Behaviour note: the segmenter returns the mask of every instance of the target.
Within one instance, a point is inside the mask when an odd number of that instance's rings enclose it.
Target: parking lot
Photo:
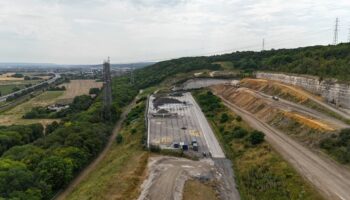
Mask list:
[[[169,95],[160,97],[150,96],[148,108],[148,145],[156,145],[163,149],[178,149],[182,148],[190,152],[195,153],[202,154],[203,152],[207,153],[211,153],[212,157],[223,158],[224,154],[220,146],[215,137],[215,136],[202,112],[190,93],[182,93],[184,94],[173,96]]]

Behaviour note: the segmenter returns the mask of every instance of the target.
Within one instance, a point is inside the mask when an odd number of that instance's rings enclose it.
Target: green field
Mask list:
[[[295,171],[266,141],[256,145],[253,145],[249,142],[253,131],[253,129],[230,110],[223,105],[217,97],[205,91],[196,91],[194,95],[212,126],[216,135],[224,148],[226,154],[233,162],[237,185],[242,199],[257,199],[261,200],[280,199],[303,199],[316,200],[323,199],[314,188]],[[223,117],[224,112],[226,116]]]
[[[22,117],[26,112],[30,111],[33,107],[42,106],[47,106],[54,103],[63,93],[63,91],[46,91],[38,96],[33,98],[30,100],[0,114],[0,124],[5,125],[18,124],[22,124],[41,123],[45,124],[49,123],[53,121],[52,119],[22,119]]]
[[[17,87],[17,88],[21,89],[25,88],[25,85],[21,84],[16,85],[14,84],[12,85],[0,85],[0,92],[1,96],[3,96],[9,94],[13,92],[13,89]]]

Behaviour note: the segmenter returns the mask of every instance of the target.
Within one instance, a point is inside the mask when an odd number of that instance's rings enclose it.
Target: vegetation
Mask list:
[[[14,74],[10,77],[19,78],[23,78],[24,76],[24,75],[20,73],[16,73]]]
[[[292,73],[316,75],[322,78],[335,78],[346,81],[350,81],[350,69],[348,66],[350,62],[350,58],[349,53],[350,43],[338,44],[340,45],[306,47],[294,49],[287,49],[273,50],[258,52],[249,51],[243,52],[235,52],[228,54],[205,57],[192,57],[176,59],[157,63],[143,69],[136,70],[136,81],[143,77],[149,77],[138,82],[137,84],[142,87],[147,87],[159,83],[167,77],[174,74],[187,72],[202,69],[217,70],[221,68],[227,70],[240,70],[246,74],[250,74],[254,71],[259,70],[285,72]]]
[[[118,142],[118,138],[106,156],[84,182],[77,187],[67,198],[67,200],[94,199],[111,199],[112,197],[115,199],[136,199],[139,194],[138,188],[143,181],[148,159],[149,153],[143,150],[142,146],[143,138],[145,133],[144,114],[144,109],[139,112],[140,108],[145,108],[145,101],[140,101],[131,111],[130,113],[139,113],[134,115],[131,123],[124,122],[121,130],[118,135],[122,138],[122,142]]]
[[[0,126],[0,155],[1,155],[7,150],[14,146],[27,144],[43,136],[43,132],[44,128],[41,124],[33,124],[31,125],[25,125],[21,126],[21,125],[4,126]]]
[[[185,183],[183,195],[183,200],[204,200],[202,199],[209,200],[216,200],[220,199],[214,188],[214,184],[209,182],[202,182],[198,180],[187,180]]]
[[[242,199],[259,199],[263,200],[276,199],[323,199],[302,177],[301,178],[291,166],[287,163],[273,150],[269,144],[263,141],[263,133],[251,129],[240,117],[236,115],[223,105],[220,99],[208,91],[195,91],[194,95],[211,124],[216,134],[224,148],[226,154],[233,163],[239,191]],[[221,123],[221,117],[225,112],[228,116],[229,120],[225,123]]]
[[[320,147],[323,149],[337,160],[342,163],[345,164],[349,164],[350,162],[350,129],[344,129],[337,135],[334,134],[327,138],[323,139],[320,143]]]
[[[0,173],[1,179],[10,182],[0,182],[1,197],[5,198],[24,199],[49,199],[59,190],[69,183],[73,178],[83,168],[102,150],[105,145],[112,130],[113,124],[119,117],[122,108],[130,102],[137,95],[137,89],[129,84],[127,79],[122,77],[113,80],[113,89],[114,99],[112,111],[113,121],[106,121],[101,118],[103,112],[101,99],[97,98],[94,102],[89,96],[81,96],[74,99],[72,108],[76,111],[66,116],[60,124],[52,124],[47,132],[50,134],[36,140],[28,145],[15,146],[4,153],[0,160]],[[13,182],[14,185],[8,184]]]
[[[65,91],[66,89],[66,87],[64,86],[59,87],[61,86],[52,86],[47,89],[50,91]]]
[[[350,43],[345,43],[334,46],[332,45],[326,46],[320,46],[306,47],[294,49],[285,49],[256,52],[236,52],[229,54],[208,57],[209,62],[230,61],[234,68],[245,70],[263,70],[304,74],[316,75],[322,78],[332,77],[341,80],[350,81],[349,73],[350,75],[350,69],[348,66],[350,62],[350,58],[349,53]]]

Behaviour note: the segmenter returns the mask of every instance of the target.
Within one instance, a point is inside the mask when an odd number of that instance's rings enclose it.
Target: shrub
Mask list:
[[[238,126],[237,128],[236,126],[232,133],[232,137],[235,138],[241,138],[245,137],[248,133],[246,130]]]
[[[242,120],[241,116],[237,116],[236,119],[237,122],[241,122]]]
[[[118,134],[116,138],[116,142],[119,144],[123,142],[123,136],[120,134]]]
[[[262,143],[264,140],[265,134],[259,131],[253,131],[250,136],[249,139],[249,140],[252,145],[256,145]]]
[[[229,120],[229,116],[225,113],[224,112],[221,116],[220,123],[224,123],[228,121]]]

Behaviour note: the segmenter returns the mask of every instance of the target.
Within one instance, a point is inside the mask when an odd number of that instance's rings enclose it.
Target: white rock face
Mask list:
[[[255,77],[259,78],[279,81],[285,83],[298,86],[303,88],[315,94],[320,95],[325,98],[328,102],[333,103],[339,107],[350,109],[350,85],[346,84],[338,83],[336,79],[329,79],[320,81],[319,77],[313,76],[304,76],[290,75],[279,73],[275,73],[257,72]]]

